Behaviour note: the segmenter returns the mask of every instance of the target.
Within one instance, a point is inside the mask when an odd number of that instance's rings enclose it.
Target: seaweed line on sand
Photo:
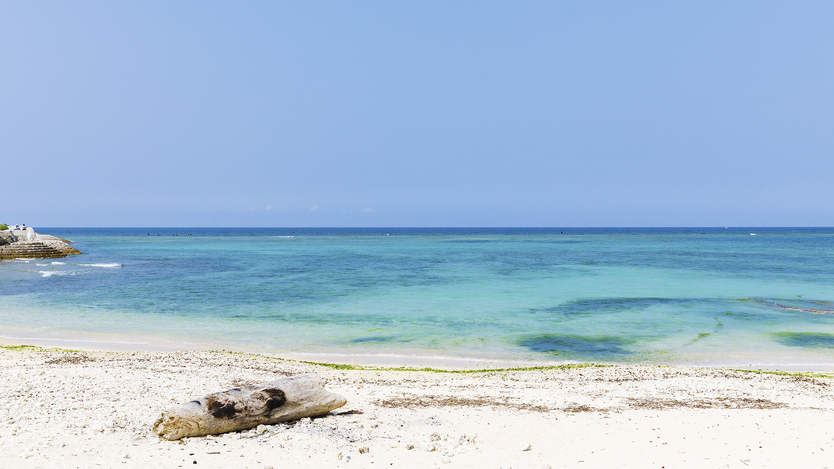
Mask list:
[[[345,371],[388,371],[421,372],[456,374],[480,374],[514,372],[558,370],[568,370],[590,368],[616,368],[622,365],[595,363],[591,362],[554,365],[484,369],[448,369],[424,367],[420,368],[410,367],[383,367],[295,360],[269,355],[253,353],[222,350],[208,350],[200,353],[238,355],[247,357],[274,360],[318,366]],[[709,370],[757,374],[766,374],[799,378],[811,378],[834,379],[834,373],[806,372],[794,372],[775,370],[761,370],[717,368],[702,367]],[[45,353],[86,354],[82,350],[51,348],[29,345],[0,345],[0,349],[23,352]],[[85,361],[94,361],[95,359],[85,355],[86,358],[72,359],[68,357],[63,362],[70,363],[77,363]],[[626,365],[654,368],[675,368],[669,365]],[[116,354],[122,352],[97,352],[95,353]],[[49,363],[62,363],[57,359],[52,359]]]
[[[483,407],[502,408],[540,412],[560,411],[568,413],[593,412],[606,413],[620,409],[610,408],[598,408],[583,404],[574,403],[564,407],[553,407],[496,400],[488,397],[462,398],[463,397],[430,395],[428,396],[407,396],[376,400],[374,404],[381,407],[394,408],[458,407]],[[684,400],[656,398],[624,398],[624,408],[658,410],[674,408],[715,409],[776,409],[788,407],[783,403],[770,401],[766,399],[716,397]]]

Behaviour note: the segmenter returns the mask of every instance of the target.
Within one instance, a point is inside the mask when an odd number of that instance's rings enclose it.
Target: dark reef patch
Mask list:
[[[588,314],[611,313],[634,310],[642,310],[659,305],[678,305],[682,306],[713,300],[695,299],[686,299],[641,297],[633,298],[625,297],[617,298],[589,299],[584,299],[569,301],[554,307],[539,309],[531,309],[530,312],[540,312],[555,313],[567,315],[579,315]]]
[[[459,240],[446,240],[442,241],[443,243],[460,244],[479,244],[486,243],[503,242],[503,240],[481,239],[463,239]]]
[[[518,343],[522,346],[536,352],[559,354],[596,355],[624,355],[633,353],[624,347],[634,342],[621,337],[604,335],[590,336],[551,334],[543,334],[522,339]]]
[[[361,337],[349,341],[352,343],[389,343],[396,342],[397,340],[396,336],[375,336],[371,337]]]
[[[834,314],[834,303],[828,301],[810,300],[786,299],[767,299],[747,298],[749,299],[738,300],[756,304],[770,308],[777,309],[810,313],[819,314]]]
[[[785,345],[797,347],[811,347],[834,348],[834,334],[824,333],[798,332],[782,332],[773,334],[777,341]]]

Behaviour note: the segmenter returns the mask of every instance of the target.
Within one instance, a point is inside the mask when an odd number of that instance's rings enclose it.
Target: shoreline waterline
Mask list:
[[[309,351],[305,352],[292,351],[280,353],[240,347],[233,344],[213,343],[198,343],[164,344],[138,340],[107,340],[85,336],[42,337],[32,336],[25,337],[0,335],[0,347],[17,346],[27,346],[96,352],[226,352],[271,357],[293,361],[339,365],[353,365],[363,367],[382,367],[433,368],[453,370],[468,370],[502,368],[516,368],[558,366],[581,363],[573,360],[556,360],[544,361],[499,359],[444,355],[427,355],[403,353],[364,353],[360,352],[342,353]]]
[[[763,360],[761,356],[738,357],[734,360],[724,357],[724,361],[696,361],[660,362],[643,361],[635,362],[621,362],[601,360],[526,360],[423,353],[370,352],[296,351],[277,352],[241,347],[234,344],[197,342],[163,343],[140,340],[142,338],[114,337],[104,338],[87,335],[67,335],[59,337],[17,336],[0,335],[0,348],[28,346],[46,349],[54,349],[71,351],[120,353],[125,352],[188,352],[192,353],[209,352],[237,353],[246,355],[267,357],[304,363],[340,366],[340,365],[383,369],[392,368],[421,369],[426,368],[455,371],[495,369],[518,369],[555,367],[579,365],[633,366],[696,368],[714,369],[757,370],[772,372],[834,373],[834,361],[809,363],[792,361],[788,358],[782,361]]]

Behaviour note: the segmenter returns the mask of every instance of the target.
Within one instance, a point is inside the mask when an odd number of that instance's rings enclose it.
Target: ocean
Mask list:
[[[39,228],[38,232],[70,239],[84,254],[56,260],[13,260],[0,262],[0,341],[60,346],[158,350],[213,349],[274,354],[317,361],[465,366],[494,363],[537,365],[580,361],[823,370],[834,370],[834,228],[722,228]]]

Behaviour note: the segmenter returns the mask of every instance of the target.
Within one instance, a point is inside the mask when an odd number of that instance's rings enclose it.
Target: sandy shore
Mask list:
[[[834,467],[834,378],[747,373],[714,369],[640,366],[591,367],[519,371],[460,373],[336,369],[253,355],[205,352],[52,352],[0,349],[0,467],[214,467],[221,468],[348,467],[474,467],[497,468],[618,467]],[[219,436],[191,438],[175,442],[159,440],[149,429],[163,409],[212,392],[304,372],[317,372],[328,388],[347,397],[348,405],[325,417]]]

